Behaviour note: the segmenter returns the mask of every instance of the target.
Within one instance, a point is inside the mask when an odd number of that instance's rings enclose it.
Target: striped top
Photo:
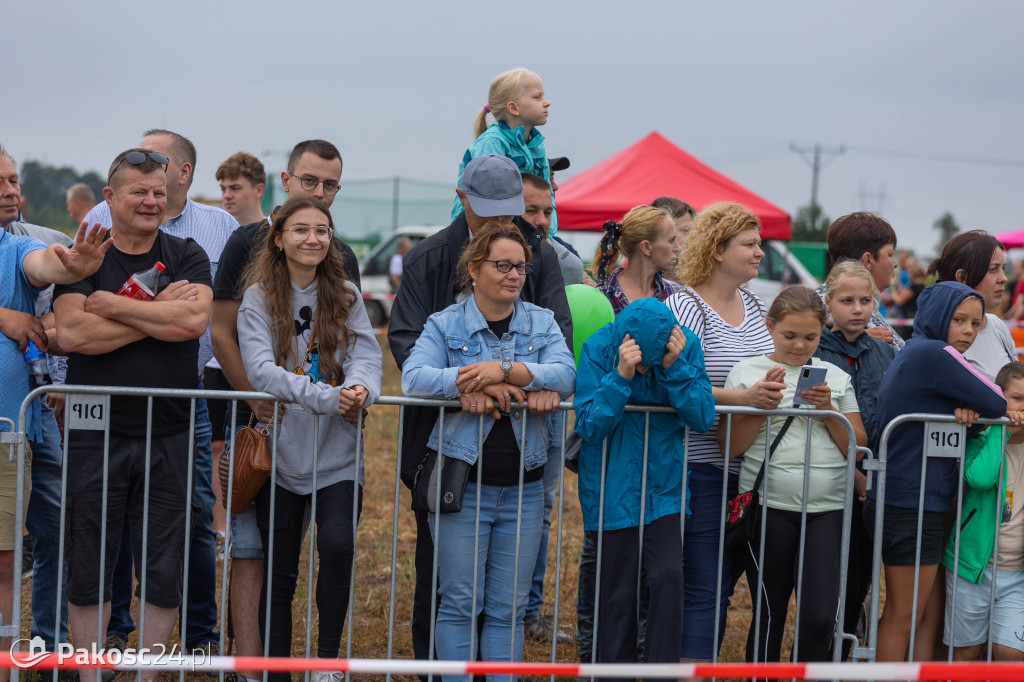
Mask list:
[[[713,387],[723,388],[730,371],[741,360],[774,352],[774,345],[764,321],[765,308],[761,300],[751,292],[740,289],[744,304],[744,318],[740,326],[734,327],[726,322],[692,289],[686,288],[682,291],[674,294],[665,301],[680,325],[688,328],[700,339],[704,354],[706,371]],[[691,432],[689,436],[688,463],[710,463],[721,467],[725,460],[716,440],[720,416],[716,415],[713,428],[704,434]],[[739,472],[743,461],[739,457],[730,461],[730,471]]]

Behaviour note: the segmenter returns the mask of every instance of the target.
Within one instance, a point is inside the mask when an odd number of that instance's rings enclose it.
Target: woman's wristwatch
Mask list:
[[[510,360],[506,359],[500,363],[500,368],[504,373],[504,381],[509,384],[510,373],[513,368],[513,364]]]

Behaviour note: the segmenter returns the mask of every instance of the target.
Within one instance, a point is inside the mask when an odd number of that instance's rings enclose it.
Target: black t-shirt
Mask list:
[[[486,485],[509,487],[518,485],[520,468],[520,450],[512,424],[512,416],[504,412],[500,419],[495,422],[487,436],[482,449],[483,455],[480,464],[483,468],[481,482]],[[507,333],[512,317],[511,313],[508,317],[497,321],[488,321],[489,328],[499,339]],[[543,476],[543,466],[523,472],[524,483],[540,480]],[[470,468],[468,480],[474,483],[477,479],[477,463]],[[513,407],[513,412],[519,413],[521,418],[523,409]],[[531,414],[528,418],[535,419],[546,417]]]
[[[914,318],[916,314],[918,306],[918,298],[925,288],[925,284],[921,283],[916,283],[909,286],[913,294],[912,298],[901,306],[901,315],[905,318]]]
[[[178,342],[164,341],[149,336],[109,352],[96,355],[69,353],[66,383],[88,385],[196,389],[198,382],[197,372],[199,339]],[[74,284],[55,286],[54,299],[64,294],[75,293],[87,296],[96,291],[117,292],[131,275],[150,269],[160,260],[165,266],[160,286],[169,282],[186,280],[194,284],[211,285],[209,260],[204,250],[193,239],[182,239],[159,231],[151,249],[143,254],[126,254],[113,247],[108,250],[98,272]],[[128,396],[111,398],[111,431],[132,436],[144,436],[146,432],[147,397]],[[153,399],[153,434],[160,435],[185,430],[189,425],[190,400]]]
[[[237,228],[230,236],[222,251],[213,288],[214,299],[228,299],[240,301],[244,293],[241,289],[243,276],[251,258],[263,245],[267,235],[268,222],[264,220]],[[340,249],[343,263],[348,279],[361,289],[361,283],[358,262],[352,248],[339,239],[333,239],[332,244]],[[238,401],[236,413],[236,424],[241,427],[248,423],[251,413],[247,403]],[[229,411],[225,424],[231,426],[231,416]]]

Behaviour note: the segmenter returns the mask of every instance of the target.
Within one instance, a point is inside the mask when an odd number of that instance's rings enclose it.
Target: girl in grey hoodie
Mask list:
[[[265,556],[269,556],[270,528],[274,528],[271,585],[269,647],[271,656],[290,656],[292,628],[291,608],[307,509],[312,507],[320,566],[316,594],[320,623],[317,656],[336,659],[348,606],[349,585],[353,569],[355,525],[362,498],[363,464],[357,453],[357,424],[361,411],[379,397],[382,378],[382,358],[358,289],[347,279],[339,250],[333,244],[333,223],[327,206],[312,196],[290,198],[276,213],[264,247],[252,259],[245,278],[246,288],[238,316],[239,345],[248,378],[256,390],[269,392],[289,402],[277,430],[275,504],[271,511],[271,482],[256,496],[258,520]],[[331,679],[332,673],[313,673],[314,679]],[[288,674],[270,674],[271,680],[288,680]]]

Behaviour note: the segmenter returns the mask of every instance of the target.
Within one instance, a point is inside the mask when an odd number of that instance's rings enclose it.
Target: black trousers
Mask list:
[[[780,662],[781,644],[790,600],[796,585],[799,566],[799,542],[801,513],[764,507],[767,537],[763,565],[757,566],[760,539],[749,542],[753,568],[746,573],[753,593],[755,589],[761,600],[760,632],[755,638],[756,612],[748,634],[746,656],[752,662],[756,651],[758,662]],[[829,661],[837,617],[840,589],[839,580],[842,519],[842,510],[806,514],[807,519],[801,605],[796,631],[798,639],[798,655],[790,660],[804,662]]]
[[[599,609],[595,647],[598,662],[619,663],[637,662],[639,653],[638,638],[639,604],[637,588],[641,566],[646,570],[649,595],[645,644],[645,662],[662,663],[679,662],[679,645],[682,636],[683,584],[682,562],[683,558],[679,513],[660,518],[645,526],[641,548],[639,527],[634,527],[604,532],[602,537]]]
[[[349,603],[349,592],[354,562],[353,505],[354,481],[340,481],[317,491],[317,507],[315,511],[316,544],[319,568],[315,593],[319,619],[317,656],[321,658],[337,658]],[[298,495],[277,485],[273,523],[273,540],[270,631],[267,637],[270,656],[290,657],[292,645],[292,602],[296,586],[303,534],[303,521],[307,506],[311,504],[312,495]],[[270,485],[268,481],[257,497],[257,520],[265,555],[269,557],[270,519]],[[267,589],[265,584],[260,602],[260,624],[264,624]],[[289,682],[289,673],[271,673],[269,679],[278,682]],[[362,491],[360,487],[357,514],[361,511]]]

